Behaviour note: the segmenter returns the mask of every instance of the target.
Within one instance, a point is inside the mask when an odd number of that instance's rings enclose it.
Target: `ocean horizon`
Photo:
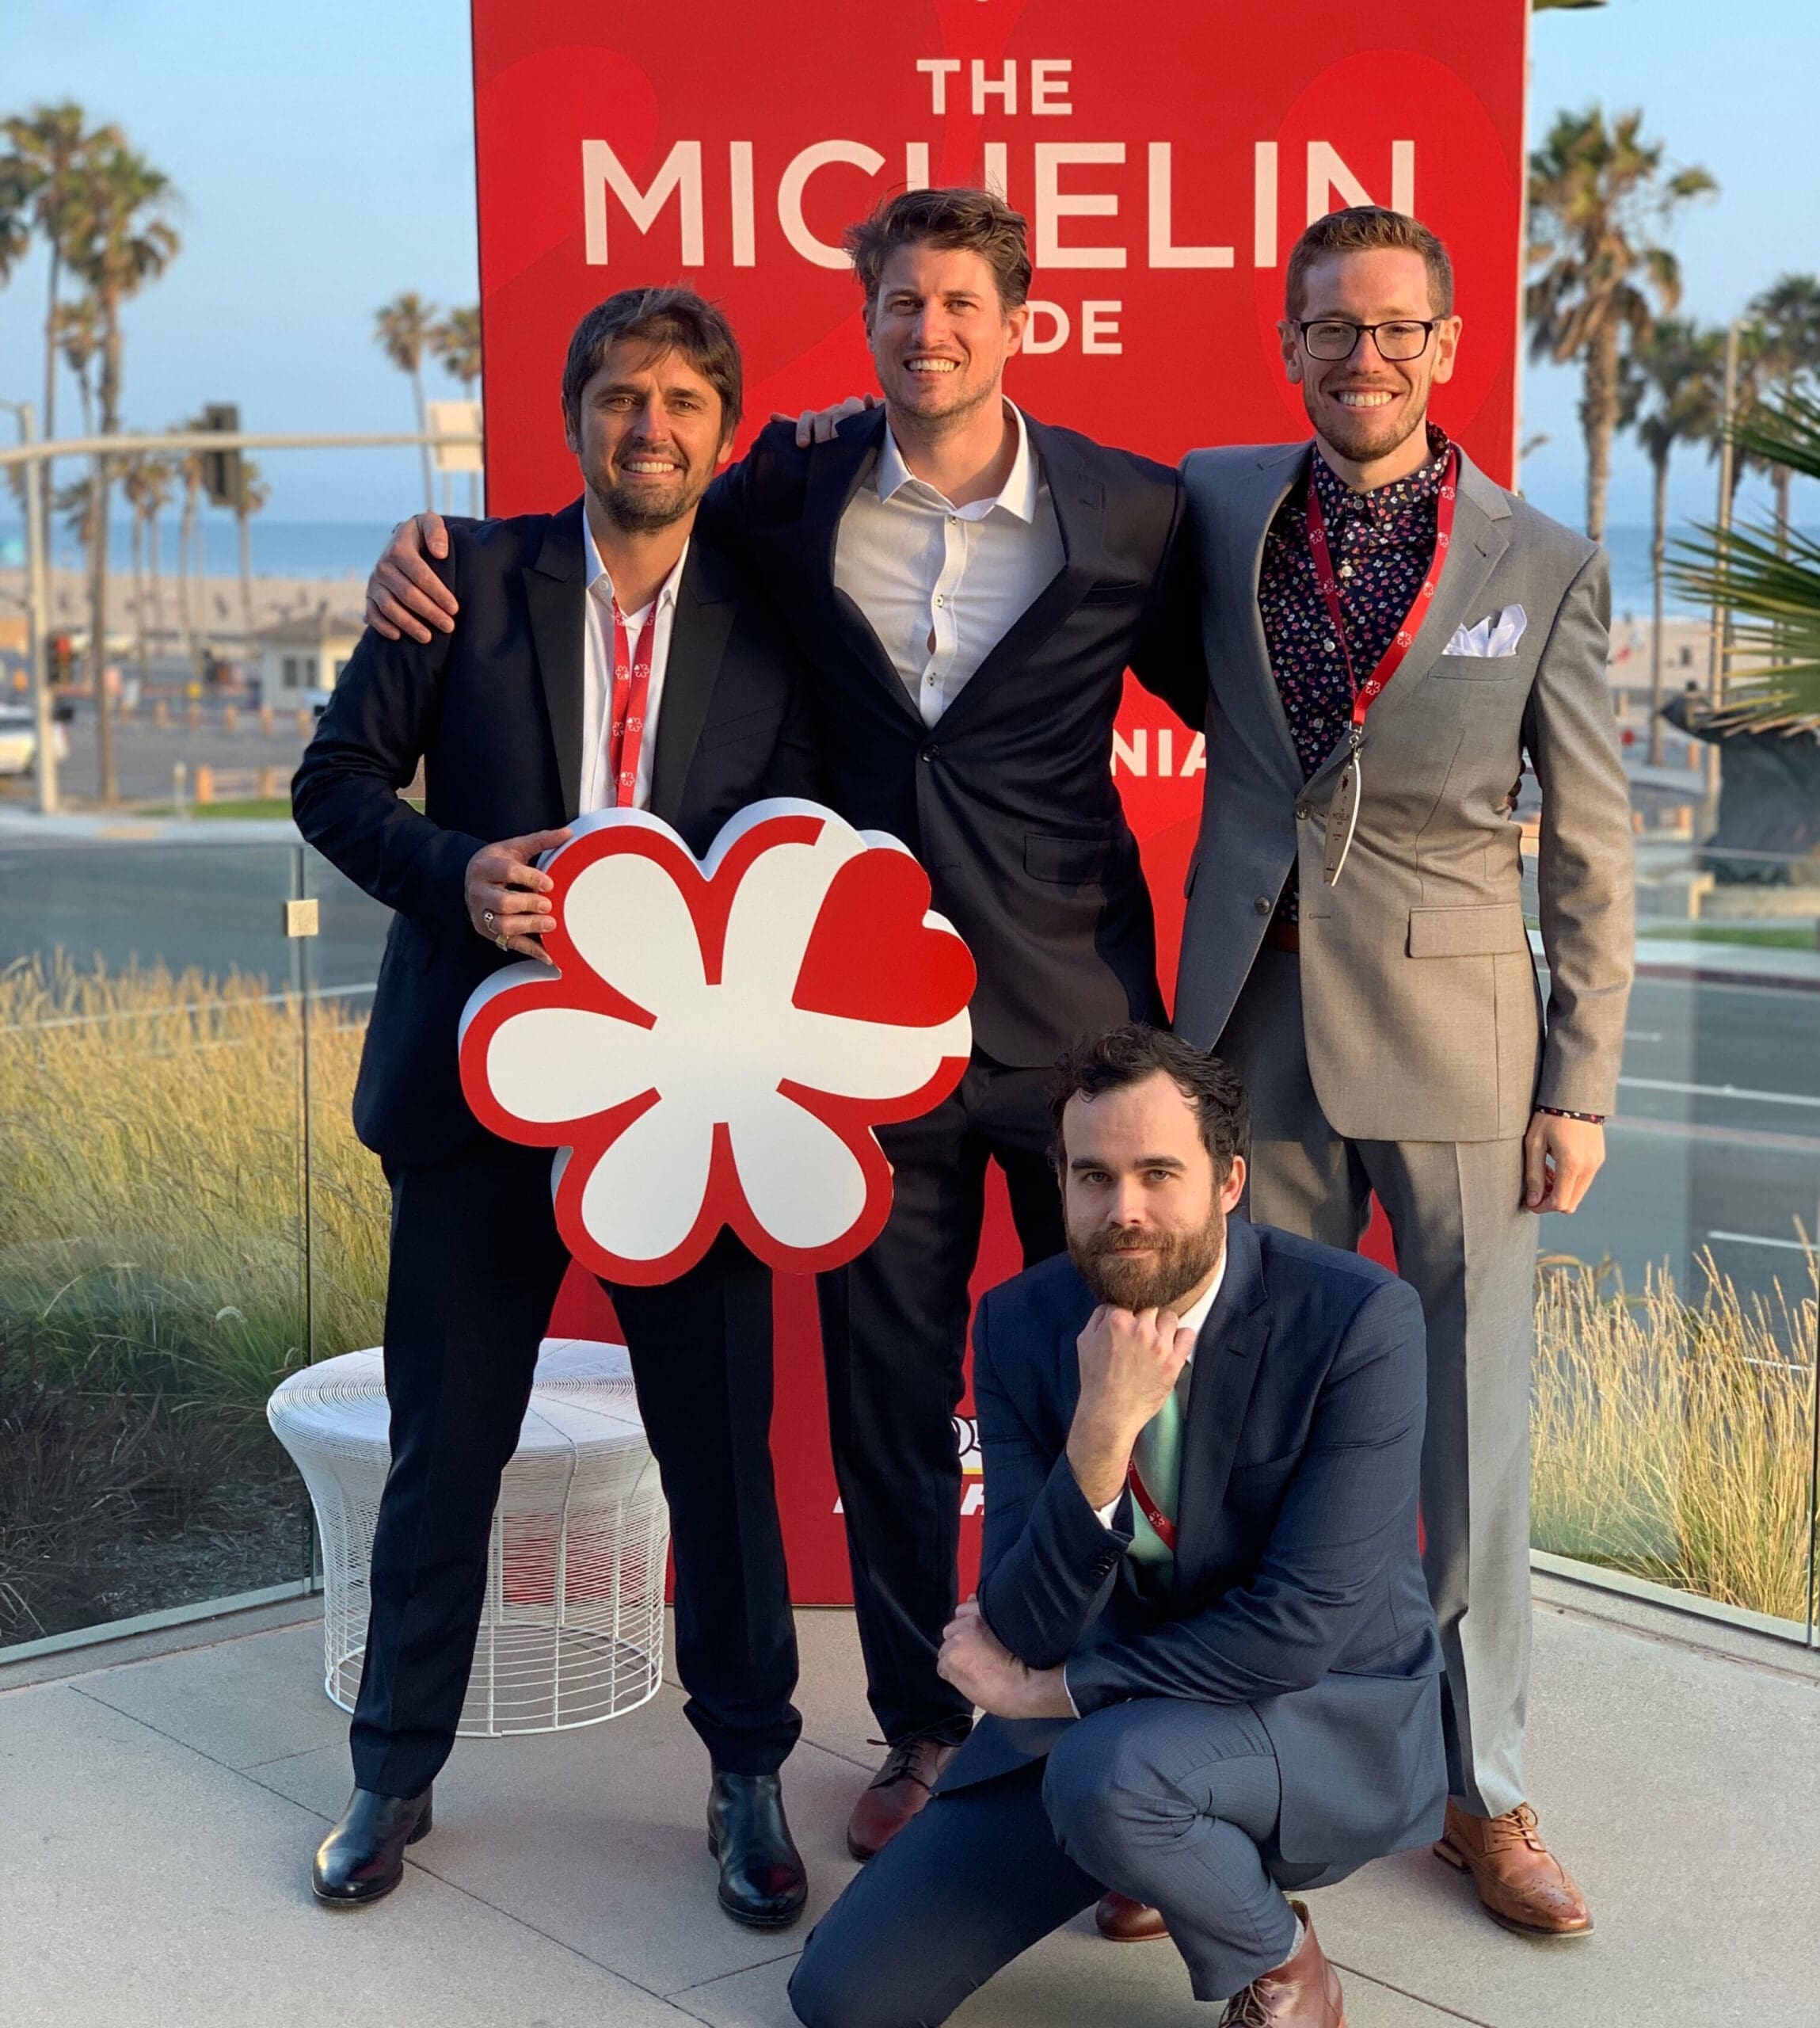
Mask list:
[[[349,575],[363,579],[389,539],[391,524],[376,520],[269,520],[256,518],[252,525],[251,551],[253,576],[257,578],[336,580]],[[1614,619],[1648,619],[1653,602],[1648,526],[1626,524],[1609,528],[1605,546],[1611,561]],[[239,566],[237,528],[230,519],[208,513],[202,520],[206,572],[211,576],[234,577]],[[24,563],[23,524],[16,519],[0,519],[0,569],[19,569]],[[131,524],[118,520],[113,524],[110,553],[116,574],[128,569],[131,554]],[[57,567],[72,570],[81,566],[81,551],[73,536],[59,528],[54,547]],[[177,522],[173,516],[164,526],[163,575],[173,577]],[[1696,617],[1696,610],[1670,590],[1666,608],[1669,614]],[[1692,524],[1678,524],[1670,528],[1670,541],[1694,534]]]

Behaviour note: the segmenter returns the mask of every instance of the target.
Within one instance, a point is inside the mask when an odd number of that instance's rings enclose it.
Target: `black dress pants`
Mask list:
[[[820,1277],[818,1294],[836,1473],[843,1509],[870,1703],[885,1739],[965,1736],[972,1720],[969,1702],[935,1670],[942,1630],[955,1611],[961,1477],[954,1418],[962,1394],[969,1281],[979,1248],[988,1161],[1003,1169],[1026,1267],[1063,1250],[1065,1237],[1059,1193],[1049,1155],[1048,1068],[1008,1068],[977,1054],[957,1091],[929,1115],[879,1130],[878,1138],[894,1169],[893,1210],[883,1233],[858,1260]]]
[[[538,1348],[569,1259],[554,1223],[550,1153],[480,1135],[442,1161],[393,1172],[393,1222],[384,1341],[392,1457],[375,1535],[368,1642],[351,1734],[356,1784],[386,1795],[413,1796],[432,1780],[452,1748],[485,1599],[490,1517],[528,1405]],[[717,1767],[741,1774],[773,1773],[794,1745],[801,1723],[792,1702],[798,1657],[768,1442],[772,1394],[771,1275],[736,1239],[724,1233],[695,1270],[661,1287],[608,1287],[626,1338],[644,1422],[671,1509],[678,1671],[689,1698],[685,1711]]]

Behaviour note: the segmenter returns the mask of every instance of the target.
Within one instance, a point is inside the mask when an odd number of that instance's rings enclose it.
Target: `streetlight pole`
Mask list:
[[[36,725],[35,768],[37,807],[41,814],[55,814],[58,808],[57,762],[54,744],[55,722],[48,679],[48,561],[44,549],[45,518],[44,497],[46,465],[34,456],[25,462],[25,517],[26,533],[28,650],[30,684]],[[0,402],[15,416],[22,445],[32,446],[37,440],[36,416],[32,403]]]

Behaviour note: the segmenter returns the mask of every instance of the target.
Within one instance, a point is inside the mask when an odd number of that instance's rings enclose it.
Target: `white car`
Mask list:
[[[0,776],[26,775],[32,772],[36,760],[37,735],[35,716],[31,708],[20,707],[0,707]],[[57,722],[52,726],[53,752],[59,762],[68,759],[69,743],[66,726]]]

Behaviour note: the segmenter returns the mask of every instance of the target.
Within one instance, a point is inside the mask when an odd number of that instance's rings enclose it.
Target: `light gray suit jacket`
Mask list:
[[[1404,663],[1369,713],[1357,834],[1336,885],[1323,878],[1329,806],[1341,776],[1345,745],[1306,783],[1270,665],[1256,593],[1266,532],[1290,489],[1305,482],[1312,448],[1306,444],[1197,450],[1185,460],[1190,535],[1200,574],[1209,685],[1205,813],[1190,871],[1175,1027],[1197,1046],[1213,1048],[1240,993],[1291,863],[1300,867],[1301,974],[1306,1049],[1316,1095],[1335,1130],[1352,1139],[1475,1141],[1520,1136],[1536,1104],[1602,1115],[1613,1111],[1634,954],[1632,855],[1628,797],[1606,681],[1609,582],[1604,553],[1463,463],[1454,532],[1432,603]],[[1527,751],[1540,786],[1540,921],[1550,979],[1545,1024],[1521,906],[1520,829],[1506,806]],[[1527,622],[1513,656],[1444,654],[1456,629],[1520,604]]]

